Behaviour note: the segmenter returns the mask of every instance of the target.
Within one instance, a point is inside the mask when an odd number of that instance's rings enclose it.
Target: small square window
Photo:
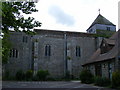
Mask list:
[[[107,30],[110,31],[110,27],[107,27]]]

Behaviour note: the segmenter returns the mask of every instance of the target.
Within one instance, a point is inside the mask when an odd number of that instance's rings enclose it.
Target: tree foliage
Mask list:
[[[2,40],[2,63],[5,64],[7,63],[9,57],[10,47],[11,49],[11,44],[9,40],[8,41],[9,35],[8,33],[4,33],[4,38]]]
[[[114,88],[120,87],[120,71],[116,71],[112,73],[112,87],[116,87]]]
[[[24,15],[25,14],[30,15],[28,14],[32,14],[32,12],[36,12],[38,11],[35,7],[35,3],[33,2],[2,2],[2,7],[0,11],[2,11],[2,23],[1,28],[2,26],[2,31],[4,34],[2,41],[2,58],[3,63],[7,63],[7,60],[9,55],[10,47],[10,43],[8,39],[9,35],[9,32],[11,29],[15,31],[19,31],[21,30],[27,32],[28,30],[28,34],[34,27],[38,27],[42,25],[41,24],[39,21],[37,21],[32,17],[25,18]]]
[[[32,14],[32,12],[36,12],[38,11],[35,7],[35,3],[33,2],[2,2],[2,28],[3,32],[7,32],[10,31],[8,30],[12,28],[13,30],[18,31],[21,29],[23,30],[28,31],[34,28],[35,27],[41,26],[41,23],[38,21],[34,21],[36,20],[32,17],[28,17],[26,20],[22,14]]]

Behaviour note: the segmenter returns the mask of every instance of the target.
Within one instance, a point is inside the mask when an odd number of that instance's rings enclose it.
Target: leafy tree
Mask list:
[[[7,63],[9,55],[10,47],[11,49],[11,44],[9,40],[8,41],[9,35],[10,34],[4,33],[4,38],[2,40],[2,63],[5,64]]]
[[[22,14],[22,13],[25,14],[32,14],[32,12],[36,12],[39,11],[35,9],[35,3],[33,2],[3,2],[2,5],[2,28],[3,32],[8,32],[9,29],[12,28],[16,31],[19,31],[20,29],[20,28],[25,31],[28,31],[34,28],[35,27],[41,26],[41,23],[37,21],[34,21],[36,20],[32,17],[28,17],[26,20],[24,17]]]
[[[33,2],[2,2],[2,7],[0,11],[1,11],[2,15],[2,23],[1,28],[2,26],[2,31],[4,34],[4,36],[2,40],[2,46],[3,50],[2,51],[2,55],[3,63],[6,63],[9,55],[10,45],[8,38],[9,36],[9,32],[11,29],[15,31],[19,31],[22,30],[26,32],[28,31],[29,33],[34,27],[38,27],[42,25],[41,24],[38,20],[37,22],[33,17],[24,18],[23,14],[32,14],[32,12],[36,12],[38,11],[35,7],[35,3]]]

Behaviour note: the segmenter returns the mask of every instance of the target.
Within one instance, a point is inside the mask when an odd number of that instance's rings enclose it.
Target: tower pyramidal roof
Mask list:
[[[91,25],[87,30],[93,26],[93,25],[98,24],[108,25],[117,26],[115,25],[107,19],[100,14],[99,14],[92,24]]]

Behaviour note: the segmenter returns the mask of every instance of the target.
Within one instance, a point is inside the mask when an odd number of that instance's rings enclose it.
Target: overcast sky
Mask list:
[[[118,27],[118,3],[119,0],[39,0],[39,1],[36,5],[36,7],[39,11],[32,14],[31,16],[36,17],[34,18],[42,23],[42,26],[38,28],[43,29],[57,30],[68,31],[73,31],[82,32],[86,32],[86,30],[92,23],[95,20],[99,13],[98,9],[100,9],[100,13],[106,18],[112,22],[113,24],[117,25],[116,27]]]

